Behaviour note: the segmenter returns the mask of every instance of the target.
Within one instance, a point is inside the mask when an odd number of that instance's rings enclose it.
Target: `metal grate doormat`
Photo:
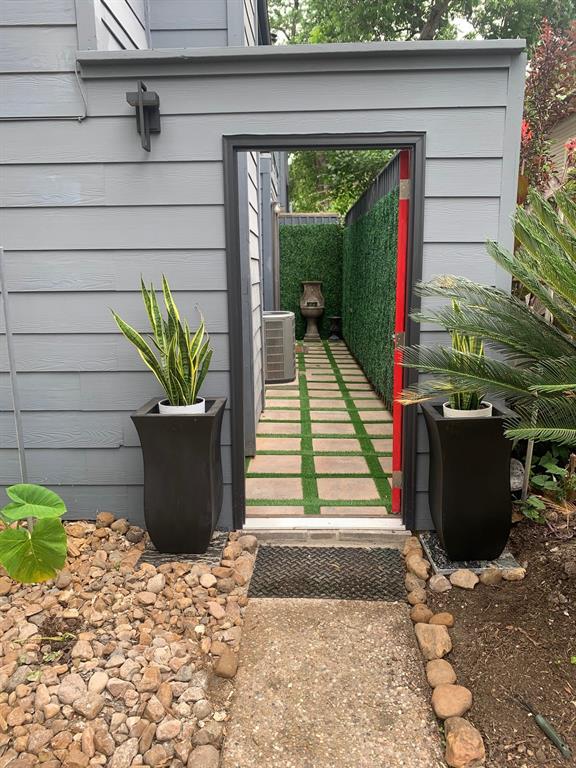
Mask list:
[[[266,546],[259,547],[253,575],[250,583],[249,596],[254,597],[303,598],[326,598],[352,600],[373,600],[394,601],[402,599],[405,593],[402,558],[398,550],[387,548]]]

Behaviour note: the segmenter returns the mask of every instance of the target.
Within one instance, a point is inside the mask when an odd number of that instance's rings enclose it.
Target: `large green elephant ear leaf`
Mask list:
[[[61,517],[67,510],[63,500],[54,492],[44,487],[32,484],[17,484],[7,488],[6,492],[12,502],[1,510],[2,516],[9,521],[15,521],[33,517],[37,519],[49,519]]]
[[[39,519],[31,533],[23,527],[15,528],[6,528],[0,532],[0,562],[12,579],[21,583],[38,583],[54,578],[65,563],[67,552],[67,541],[65,529],[60,519]]]

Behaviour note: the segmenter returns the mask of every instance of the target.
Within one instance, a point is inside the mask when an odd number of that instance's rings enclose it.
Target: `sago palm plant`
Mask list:
[[[418,319],[439,324],[452,333],[464,334],[484,341],[490,356],[444,347],[428,348],[420,346],[404,350],[404,364],[431,376],[403,394],[403,403],[415,403],[435,396],[479,391],[507,399],[519,416],[519,420],[509,425],[507,434],[513,438],[551,441],[576,447],[576,201],[565,193],[557,192],[553,205],[537,194],[530,195],[528,209],[518,208],[515,219],[515,233],[519,246],[513,254],[492,241],[487,246],[492,257],[524,286],[548,312],[546,318],[520,298],[497,289],[480,285],[460,277],[442,276],[420,287],[422,296],[449,299],[457,303],[420,315]]]
[[[141,292],[153,332],[148,336],[158,355],[143,336],[114,312],[113,316],[123,335],[134,345],[145,364],[154,374],[165,391],[170,405],[175,406],[193,405],[197,400],[199,391],[208,372],[212,356],[209,339],[202,316],[198,329],[192,334],[187,321],[182,322],[166,278],[162,277],[163,296],[167,314],[166,319],[161,314],[153,284],[148,289],[141,279]]]

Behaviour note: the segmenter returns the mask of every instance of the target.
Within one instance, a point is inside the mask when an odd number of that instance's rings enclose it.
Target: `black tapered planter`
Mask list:
[[[501,554],[507,542],[511,525],[510,461],[512,444],[504,435],[504,422],[515,414],[504,407],[493,407],[493,415],[485,418],[447,418],[443,416],[441,404],[425,403],[422,407],[426,422],[430,447],[429,500],[432,517],[439,537],[449,558],[454,561],[469,560],[493,560]]]
[[[226,401],[222,398],[206,399],[206,414],[159,415],[158,398],[147,403],[132,416],[142,446],[144,465],[144,512],[147,529],[153,544],[162,553],[202,553],[206,551],[220,515],[223,497],[223,479],[220,442],[222,420]]]

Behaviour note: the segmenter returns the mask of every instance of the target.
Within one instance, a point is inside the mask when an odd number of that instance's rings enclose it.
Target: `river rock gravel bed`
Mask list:
[[[253,567],[257,542],[255,537],[232,533],[219,566],[180,561],[156,566],[139,562],[147,540],[143,531],[102,512],[95,523],[68,522],[69,554],[67,565],[55,580],[41,585],[18,585],[0,574],[0,768],[64,768],[154,766],[177,768],[217,768],[232,693],[247,597],[246,592]]]

